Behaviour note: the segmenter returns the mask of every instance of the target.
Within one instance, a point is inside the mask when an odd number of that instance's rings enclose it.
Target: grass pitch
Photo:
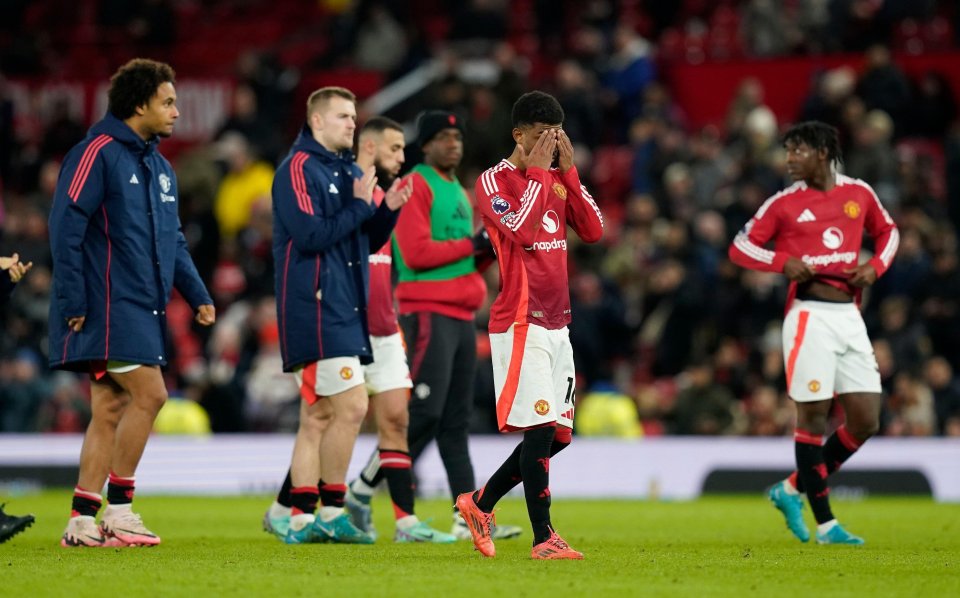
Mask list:
[[[713,497],[682,503],[554,500],[553,520],[561,535],[586,555],[582,562],[535,562],[529,559],[531,536],[522,499],[504,499],[497,514],[500,521],[525,525],[525,534],[518,539],[498,542],[496,559],[483,559],[467,541],[447,546],[392,543],[392,510],[386,498],[375,498],[375,522],[382,536],[374,546],[315,545],[286,546],[260,530],[260,520],[271,498],[140,497],[135,505],[150,527],[164,538],[157,548],[115,549],[63,549],[58,545],[69,508],[68,490],[10,499],[6,510],[19,514],[30,511],[38,517],[34,526],[0,547],[0,596],[299,596],[324,597],[461,596],[475,598],[498,596],[795,596],[960,596],[960,504],[940,505],[929,500],[873,497],[861,502],[834,501],[836,514],[849,529],[868,540],[862,548],[797,543],[786,529],[779,514],[761,497]],[[418,515],[447,530],[451,513],[447,501],[419,501]]]

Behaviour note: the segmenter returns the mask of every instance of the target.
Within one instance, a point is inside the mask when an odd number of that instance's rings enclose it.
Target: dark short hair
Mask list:
[[[828,162],[842,163],[842,153],[840,148],[839,135],[835,127],[820,121],[806,121],[794,125],[784,134],[783,143],[792,142],[798,144],[802,143],[815,150],[826,149],[828,156]]]
[[[148,59],[138,58],[131,60],[119,68],[111,78],[108,93],[108,111],[117,118],[124,120],[136,114],[136,108],[148,104],[150,100],[157,92],[159,86],[165,82],[175,83],[175,72],[168,64]]]
[[[367,121],[360,130],[360,134],[369,133],[381,133],[384,131],[389,129],[398,131],[402,133],[404,132],[402,125],[390,118],[383,116],[374,116]]]
[[[522,95],[515,102],[512,109],[512,122],[514,128],[532,125],[536,123],[551,125],[561,125],[564,120],[564,112],[556,98],[549,94],[539,91],[533,91]]]

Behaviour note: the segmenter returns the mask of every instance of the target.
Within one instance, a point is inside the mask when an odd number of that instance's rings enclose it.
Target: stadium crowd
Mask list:
[[[522,92],[539,87],[557,95],[566,113],[564,128],[577,147],[578,167],[607,217],[604,240],[594,247],[571,245],[572,340],[577,363],[581,415],[589,413],[578,433],[783,435],[792,432],[793,407],[786,396],[779,332],[787,286],[783,277],[739,269],[726,258],[729,242],[766,198],[783,187],[785,158],[778,136],[792,122],[817,118],[839,127],[846,173],[869,182],[898,223],[903,238],[896,261],[865,297],[863,306],[886,394],[882,435],[960,435],[960,267],[956,237],[960,221],[960,130],[955,93],[942,72],[909,79],[887,47],[911,51],[911,41],[939,49],[957,49],[960,12],[951,2],[891,0],[770,0],[655,2],[599,0],[584,2],[473,0],[453,9],[440,2],[325,2],[302,27],[327,40],[295,70],[266,48],[244,53],[237,61],[231,114],[210,141],[177,154],[181,219],[199,272],[213,295],[220,316],[211,331],[193,325],[191,309],[179,298],[168,309],[170,367],[166,375],[172,394],[202,405],[215,432],[295,430],[299,397],[293,377],[282,373],[274,305],[270,188],[274,167],[284,156],[283,138],[302,112],[290,80],[336,65],[377,72],[389,82],[432,59],[443,71],[430,86],[385,114],[406,123],[425,107],[456,111],[468,119],[461,177],[470,193],[481,169],[512,152],[509,108]],[[21,121],[0,77],[0,255],[18,254],[35,264],[0,315],[0,432],[80,432],[89,418],[85,377],[47,370],[46,334],[51,275],[47,221],[62,154],[83,137],[87,126],[61,103],[36,122]],[[722,122],[694,128],[673,96],[668,73],[670,60],[693,62],[734,57],[807,56],[835,52],[864,52],[864,71],[842,66],[824,71],[812,84],[800,113],[782,120],[766,105],[764,84],[744,79]],[[158,59],[185,39],[176,11],[223,10],[227,2],[148,0],[133,3],[103,0],[74,3],[95,31],[120,33],[128,52],[154,53]],[[63,2],[7,2],[0,23],[0,64],[6,77],[64,77],[61,40],[21,34]],[[493,385],[483,309],[476,318],[480,356],[473,431],[495,432]],[[248,0],[239,7],[253,14],[270,3]],[[497,286],[495,271],[487,274],[491,298]],[[192,66],[171,61],[183,77]]]

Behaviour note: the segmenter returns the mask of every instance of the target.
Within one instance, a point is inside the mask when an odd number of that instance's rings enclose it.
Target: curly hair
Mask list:
[[[842,164],[842,155],[838,132],[836,128],[828,124],[818,121],[804,121],[793,126],[784,134],[783,143],[792,142],[799,144],[803,143],[812,149],[818,151],[822,149],[827,150],[828,163]]]
[[[117,70],[110,80],[110,85],[108,93],[108,111],[119,119],[124,120],[134,115],[137,107],[147,104],[156,93],[160,85],[167,82],[175,83],[175,72],[168,64],[148,59],[138,58],[129,61]]]
[[[539,91],[533,91],[524,94],[517,99],[512,108],[512,120],[514,128],[529,126],[539,123],[550,125],[561,125],[564,120],[564,112],[560,104],[552,95]]]

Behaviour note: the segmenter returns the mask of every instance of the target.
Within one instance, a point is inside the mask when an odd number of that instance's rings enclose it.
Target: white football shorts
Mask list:
[[[513,324],[506,333],[490,333],[498,425],[501,432],[531,428],[554,422],[558,425],[573,428],[575,400],[575,372],[572,348],[568,328],[549,330],[534,324]]]
[[[358,385],[364,384],[364,373],[359,358],[355,357],[337,357],[316,361],[298,369],[294,373],[300,392],[301,398],[311,405],[321,398],[338,394]]]
[[[402,336],[399,332],[388,336],[371,336],[370,340],[373,353],[373,363],[363,366],[368,394],[372,396],[383,392],[395,389],[407,389],[412,388],[412,382],[406,356],[405,348]]]
[[[785,318],[782,331],[783,347],[788,394],[794,401],[805,402],[827,400],[838,394],[861,392],[881,393],[881,383],[879,369],[863,319],[856,304],[795,300]]]

